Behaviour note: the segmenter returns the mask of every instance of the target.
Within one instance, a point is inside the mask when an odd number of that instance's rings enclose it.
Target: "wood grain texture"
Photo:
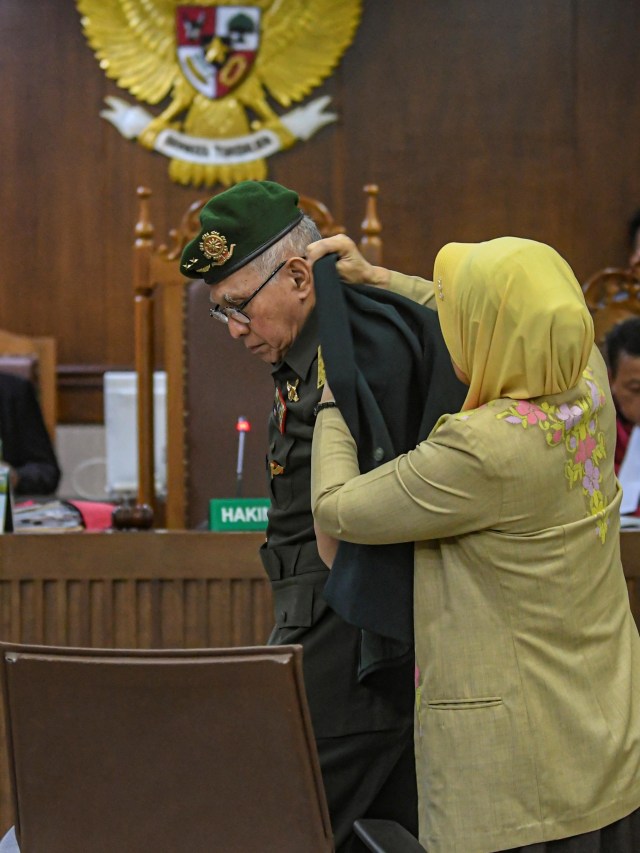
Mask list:
[[[385,261],[393,267],[430,276],[437,248],[449,240],[477,240],[508,233],[544,240],[563,252],[582,280],[601,267],[626,261],[625,221],[640,204],[639,149],[640,101],[632,96],[640,73],[640,5],[622,0],[539,0],[535,3],[515,3],[510,0],[450,0],[446,3],[366,1],[362,22],[336,73],[315,92],[330,94],[340,119],[309,140],[269,159],[269,176],[325,202],[339,222],[355,233],[362,218],[361,186],[371,181],[380,185],[379,210],[385,237]],[[142,184],[153,188],[156,233],[164,236],[202,189],[181,187],[168,180],[167,159],[125,139],[99,115],[106,94],[131,98],[105,77],[82,33],[74,2],[6,0],[0,4],[0,28],[4,36],[0,112],[12,120],[3,122],[0,251],[0,326],[26,334],[55,336],[60,365],[133,365],[133,310],[131,298],[131,231],[136,215],[135,187]],[[99,396],[78,383],[66,383],[60,393],[61,422],[96,422],[101,412]]]

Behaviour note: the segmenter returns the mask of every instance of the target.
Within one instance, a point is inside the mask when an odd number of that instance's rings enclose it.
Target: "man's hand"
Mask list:
[[[362,283],[387,288],[391,272],[386,268],[372,265],[362,256],[353,240],[345,235],[340,234],[310,243],[306,250],[306,257],[311,264],[327,254],[338,253],[337,271],[342,280],[351,284],[358,284]]]

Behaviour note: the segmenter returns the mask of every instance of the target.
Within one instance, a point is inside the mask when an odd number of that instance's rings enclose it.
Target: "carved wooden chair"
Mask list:
[[[45,424],[52,440],[55,444],[57,417],[56,363],[56,343],[54,337],[33,337],[0,330],[0,371],[15,373],[31,380],[35,385]]]
[[[154,490],[154,437],[152,377],[155,360],[155,310],[159,305],[159,333],[162,337],[161,363],[167,373],[167,490],[163,524],[171,529],[201,526],[207,519],[209,498],[234,496],[236,489],[236,463],[239,439],[235,428],[239,417],[246,417],[256,430],[245,438],[243,493],[250,497],[266,496],[265,450],[266,422],[274,394],[268,365],[249,357],[244,358],[224,328],[209,319],[209,290],[202,282],[185,279],[179,271],[179,260],[184,246],[199,230],[199,213],[206,199],[194,202],[184,214],[178,227],[170,232],[170,244],[156,246],[149,209],[150,189],[138,188],[139,212],[135,233],[133,278],[135,321],[135,357],[138,380],[138,451],[139,473],[138,502],[157,506]],[[377,186],[365,186],[366,210],[361,229],[360,249],[372,263],[380,264],[382,251],[381,230],[376,209]],[[299,204],[314,219],[323,237],[345,232],[321,202],[302,195]]]
[[[636,267],[627,268],[609,267],[594,273],[583,285],[585,299],[594,321],[595,337],[596,343],[604,352],[604,342],[607,334],[613,326],[629,317],[640,315],[640,268]]]

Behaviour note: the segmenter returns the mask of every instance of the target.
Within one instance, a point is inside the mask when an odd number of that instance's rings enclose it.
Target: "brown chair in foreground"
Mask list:
[[[118,849],[133,853],[208,853],[213,849],[229,853],[330,853],[334,846],[302,676],[302,649],[292,646],[180,651],[131,651],[60,648],[1,644],[0,665],[16,834],[24,853],[112,853]],[[380,853],[416,853],[423,850],[416,840],[392,822],[364,821],[356,830]],[[11,833],[0,845],[0,851],[18,849]]]
[[[200,281],[186,280],[179,271],[179,260],[184,246],[199,230],[198,216],[206,199],[191,204],[177,228],[170,232],[170,245],[156,245],[149,210],[150,189],[140,188],[134,253],[135,353],[138,382],[138,418],[139,502],[155,505],[154,487],[152,376],[155,359],[154,332],[158,321],[163,353],[158,360],[167,372],[167,489],[164,525],[169,528],[195,527],[207,520],[209,498],[235,496],[238,439],[235,427],[239,417],[246,417],[254,428],[245,441],[243,497],[266,497],[265,447],[266,421],[272,404],[273,390],[267,365],[238,351],[225,329],[209,319],[209,289]],[[361,250],[373,263],[381,263],[381,229],[376,212],[377,186],[366,186],[366,212],[362,227]],[[344,232],[321,202],[301,195],[301,208],[314,218],[323,236]],[[154,316],[159,305],[159,318]]]
[[[0,330],[0,371],[14,373],[32,381],[35,386],[46,427],[55,446],[57,418],[56,363],[56,345],[54,337],[33,337]]]
[[[640,269],[636,267],[626,268],[609,267],[595,273],[582,286],[587,305],[593,317],[596,345],[604,352],[604,341],[607,334],[613,326],[629,317],[640,315]]]

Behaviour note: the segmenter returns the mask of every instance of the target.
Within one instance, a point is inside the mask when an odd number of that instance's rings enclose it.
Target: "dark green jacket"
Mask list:
[[[468,390],[455,376],[435,312],[395,293],[363,285],[344,286],[337,275],[334,256],[327,256],[314,265],[319,335],[328,382],[357,445],[360,469],[363,473],[413,448],[427,437],[441,414],[459,411]],[[413,542],[382,546],[341,543],[324,594],[327,601],[346,620],[368,631],[405,644],[413,644]]]

